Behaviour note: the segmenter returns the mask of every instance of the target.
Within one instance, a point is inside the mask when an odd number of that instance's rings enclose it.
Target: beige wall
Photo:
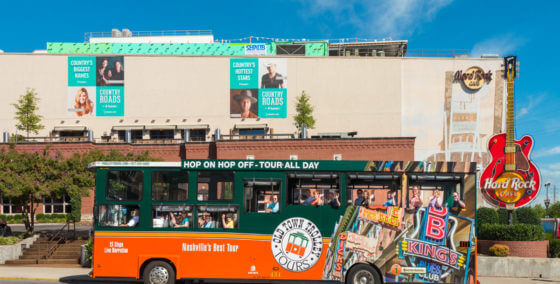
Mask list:
[[[67,115],[67,56],[47,54],[0,54],[0,95],[4,103],[0,105],[0,130],[15,133],[14,109],[12,105],[27,87],[35,88],[41,99],[39,107],[46,128],[38,135],[46,137],[55,126],[67,126],[82,125],[92,129],[96,139],[116,125],[210,124],[210,135],[218,127],[224,135],[236,124],[266,123],[277,133],[296,133],[292,118],[295,114],[295,97],[305,90],[311,97],[311,102],[315,107],[316,129],[310,133],[358,131],[358,137],[416,136],[417,151],[426,156],[437,147],[443,136],[444,101],[446,85],[445,74],[475,66],[495,71],[500,69],[501,59],[401,58],[324,57],[307,57],[287,58],[288,70],[288,114],[286,119],[237,119],[229,117],[229,57],[173,56],[125,56],[125,117],[103,117],[75,118]],[[494,87],[490,87],[488,97],[496,96]]]

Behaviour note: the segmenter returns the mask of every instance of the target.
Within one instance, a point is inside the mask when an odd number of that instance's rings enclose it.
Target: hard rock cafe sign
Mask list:
[[[478,67],[470,67],[465,71],[459,70],[455,72],[454,79],[456,81],[461,81],[465,87],[471,90],[477,90],[482,87],[484,83],[489,83],[492,79],[492,73],[493,72],[489,71],[485,73],[482,68]]]

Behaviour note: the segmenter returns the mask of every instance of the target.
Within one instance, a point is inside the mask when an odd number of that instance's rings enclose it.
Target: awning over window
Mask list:
[[[144,129],[149,130],[174,130],[178,127],[175,125],[148,125],[144,127],[146,128]]]
[[[177,125],[177,128],[182,130],[185,129],[210,129],[209,124],[198,124],[196,125]]]
[[[144,126],[142,125],[124,125],[120,126],[114,126],[113,125],[112,130],[116,131],[123,130],[143,130],[144,128]]]
[[[264,129],[268,128],[268,125],[266,124],[236,124],[235,127],[235,129]]]
[[[56,128],[55,126],[53,131],[59,132],[62,131],[86,131],[87,129],[87,127],[83,126],[57,126]]]

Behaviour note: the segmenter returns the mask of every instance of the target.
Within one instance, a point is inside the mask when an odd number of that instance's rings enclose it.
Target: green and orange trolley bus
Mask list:
[[[183,160],[179,162],[94,162],[88,166],[96,172],[94,221],[93,278],[143,279],[144,283],[173,283],[177,280],[264,282],[317,281],[355,283],[430,282],[447,283],[476,283],[475,245],[476,163],[409,161],[240,160]]]

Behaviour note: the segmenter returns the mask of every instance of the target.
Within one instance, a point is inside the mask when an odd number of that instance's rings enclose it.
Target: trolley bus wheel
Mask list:
[[[175,272],[171,265],[166,262],[162,261],[152,261],[145,267],[143,275],[143,279],[145,284],[175,284]]]
[[[382,284],[381,279],[378,273],[372,266],[365,264],[358,264],[352,268],[349,272],[346,279],[346,284]]]

